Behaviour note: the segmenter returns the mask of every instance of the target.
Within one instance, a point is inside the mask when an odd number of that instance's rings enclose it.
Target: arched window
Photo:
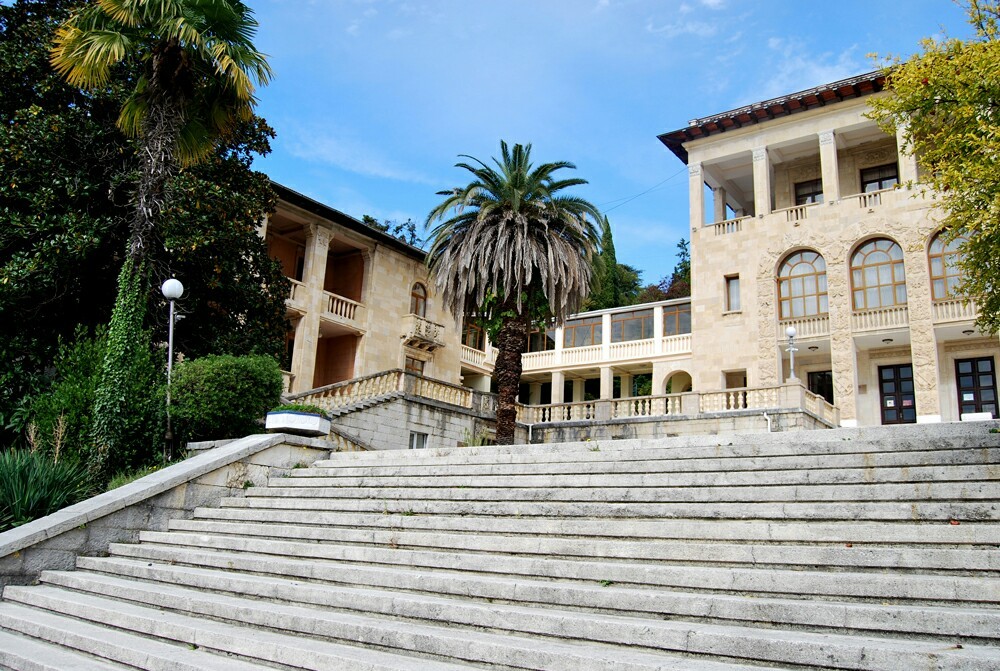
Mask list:
[[[806,250],[792,254],[786,258],[779,268],[778,277],[779,314],[781,320],[828,314],[828,304],[826,266],[824,258],[816,252]]]
[[[855,310],[867,310],[905,305],[907,300],[902,248],[896,243],[887,239],[874,239],[865,243],[854,252],[851,263],[853,305]]]
[[[426,317],[427,291],[423,284],[419,283],[415,283],[411,290],[410,313],[422,317]]]
[[[932,240],[928,252],[929,257],[932,295],[932,299],[936,301],[944,300],[956,297],[958,287],[964,278],[958,264],[962,257],[959,247],[967,241],[965,237],[957,237],[949,242],[944,241],[948,234],[942,231],[937,234]]]

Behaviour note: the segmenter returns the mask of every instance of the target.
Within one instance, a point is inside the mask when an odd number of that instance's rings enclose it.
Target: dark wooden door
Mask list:
[[[900,424],[916,422],[916,412],[912,364],[903,364],[902,365],[882,366],[878,368],[880,391],[880,404],[882,424]]]
[[[976,358],[956,360],[956,381],[960,413],[967,413],[990,412],[995,419],[998,415],[997,406],[997,392],[995,376],[995,363],[993,357],[980,357]]]

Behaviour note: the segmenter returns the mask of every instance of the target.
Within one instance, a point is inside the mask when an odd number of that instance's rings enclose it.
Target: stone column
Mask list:
[[[314,388],[315,369],[322,312],[325,308],[323,290],[325,280],[326,262],[332,235],[332,230],[311,223],[306,231],[306,247],[304,260],[303,281],[306,296],[305,303],[307,310],[300,320],[296,330],[292,369],[294,375],[293,392],[297,393]]]
[[[632,391],[633,379],[633,375],[624,373],[620,376],[621,382],[621,398],[628,398],[633,396]]]
[[[664,322],[662,305],[658,305],[653,308],[653,326],[654,348],[654,354],[659,355],[663,353]]]
[[[611,313],[606,313],[602,315],[602,327],[601,350],[601,358],[604,362],[610,360],[611,330]]]
[[[829,272],[830,268],[846,268],[848,249],[839,247],[836,251],[826,254],[831,345],[831,368],[833,377],[835,404],[840,408],[841,426],[857,426],[857,356],[853,338],[851,317],[853,310],[849,274],[845,272]]]
[[[911,357],[913,370],[917,423],[936,423],[942,421],[940,405],[938,370],[938,351],[933,321],[932,302],[927,266],[927,258],[922,237],[915,236],[905,244],[904,259],[906,275]]]
[[[573,402],[583,402],[585,399],[585,379],[575,379],[572,381],[573,387]]]
[[[772,210],[771,191],[771,168],[767,147],[754,148],[752,153],[753,163],[754,200],[755,212],[757,216],[769,214]]]
[[[600,400],[609,400],[613,398],[613,385],[614,369],[610,366],[603,366],[600,368],[601,378]]]
[[[918,179],[918,164],[915,156],[907,150],[905,139],[907,129],[905,125],[901,125],[896,129],[896,134],[898,161],[899,182],[904,185],[909,182],[916,182]]]
[[[704,190],[705,186],[703,172],[703,167],[701,163],[693,163],[689,165],[689,190],[690,218],[692,228],[699,228],[704,225],[705,219],[705,213]]]
[[[554,360],[557,365],[562,363],[564,346],[564,329],[560,327],[555,330],[554,343]]]
[[[725,221],[726,217],[726,205],[727,195],[726,190],[722,187],[716,187],[712,189],[713,195],[713,223]]]
[[[840,199],[839,173],[836,138],[833,130],[828,130],[819,133],[820,156],[822,176],[822,181],[824,202],[830,203]]]
[[[553,371],[551,378],[551,404],[560,404],[564,402],[564,388],[565,376],[562,371]]]
[[[529,383],[529,405],[539,405],[541,401],[541,383],[532,382],[534,383]]]

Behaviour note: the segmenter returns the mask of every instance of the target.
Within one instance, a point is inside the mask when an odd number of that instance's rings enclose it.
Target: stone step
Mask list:
[[[252,496],[222,499],[220,505],[224,507],[295,510],[393,513],[409,515],[428,514],[517,517],[659,518],[782,520],[875,520],[945,522],[950,520],[991,522],[1000,520],[1000,503],[991,499],[973,502],[922,500],[851,502],[712,502],[711,506],[701,502],[581,502],[577,500],[563,501],[467,501],[391,498],[320,498]]]
[[[46,642],[6,631],[0,630],[0,668],[15,671],[121,671],[130,668],[68,650]]]
[[[196,508],[193,514],[194,519],[246,522],[280,523],[293,525],[382,530],[406,529],[476,534],[491,533],[510,535],[540,535],[548,537],[595,537],[627,539],[701,540],[710,541],[746,541],[760,543],[785,543],[852,544],[926,546],[1000,545],[1000,523],[948,523],[926,524],[906,522],[865,523],[861,522],[791,522],[746,520],[634,519],[518,518],[430,515],[416,515],[331,512],[227,507],[223,508]]]
[[[880,452],[926,450],[931,446],[952,449],[974,449],[1000,446],[1000,435],[990,431],[1000,427],[1000,421],[970,423],[949,423],[781,433],[736,434],[723,436],[704,435],[667,438],[587,441],[523,445],[441,448],[423,451],[419,457],[409,450],[335,453],[330,459],[316,462],[316,466],[411,463],[414,459],[432,459],[437,463],[444,463],[453,457],[459,463],[515,463],[519,461],[573,461],[578,459],[603,461],[613,454],[618,458],[655,459],[657,454],[716,456],[769,456],[786,454],[856,452]]]
[[[791,482],[790,477],[802,481],[863,482],[890,481],[917,482],[942,478],[946,480],[963,479],[959,474],[973,475],[976,479],[1000,480],[1000,447],[984,450],[943,450],[935,452],[903,452],[765,457],[733,457],[729,459],[663,459],[644,461],[627,460],[525,464],[427,464],[425,459],[415,463],[390,466],[342,466],[334,468],[299,468],[276,480],[284,480],[286,486],[322,481],[347,485],[351,482],[376,480],[394,482],[446,481],[451,486],[468,483],[470,479],[512,479],[525,483],[569,480],[589,481],[614,477],[628,478],[677,479],[683,481],[739,484],[749,478],[764,482],[771,479],[777,484]],[[271,482],[279,487],[282,482]]]
[[[309,584],[291,595],[283,589],[287,584],[272,582],[267,601],[174,586],[78,572],[43,573],[43,581],[74,589],[65,597],[60,589],[41,596],[47,607],[90,606],[109,597],[153,607],[187,612],[269,628],[300,630],[325,639],[363,641],[424,654],[490,664],[550,669],[602,668],[600,652],[603,648],[612,664],[623,658],[634,668],[659,668],[672,657],[639,652],[635,648],[665,653],[714,654],[737,659],[752,650],[755,659],[772,663],[838,667],[881,671],[893,663],[912,670],[934,664],[940,669],[995,669],[1000,663],[1000,647],[968,645],[943,651],[941,643],[837,635],[775,629],[767,630],[680,621],[665,621],[545,608],[473,603],[408,595],[381,595],[370,591],[366,596],[375,602],[363,605],[366,613],[383,609],[402,619],[380,619],[343,612],[345,599],[333,596],[338,592]],[[596,641],[620,647],[609,651],[605,645],[562,643],[566,641]],[[302,606],[294,597],[303,596],[320,609]],[[678,663],[694,666],[694,660],[674,660]],[[584,654],[588,647],[595,657]]]
[[[0,626],[36,635],[76,647],[78,638],[86,635],[92,652],[99,655],[116,654],[138,668],[164,671],[260,671],[262,662],[302,669],[341,669],[352,671],[458,671],[466,666],[313,640],[292,629],[293,634],[282,634],[260,628],[252,628],[125,602],[129,597],[127,592],[119,595],[121,601],[44,585],[30,588],[8,586],[4,592],[5,603],[0,604]],[[152,589],[167,592],[170,586],[158,585]],[[243,660],[222,655],[239,655]],[[133,583],[133,590],[139,590],[139,583]]]
[[[258,598],[272,598],[280,592],[282,599],[352,609],[378,610],[386,615],[403,613],[396,597],[418,594],[425,603],[444,604],[442,597],[472,599],[481,604],[501,603],[560,607],[642,617],[817,629],[837,632],[862,631],[870,635],[921,635],[936,639],[959,637],[1000,640],[1000,612],[978,608],[951,608],[767,598],[629,587],[586,583],[463,574],[448,574],[410,569],[328,566],[285,559],[225,555],[226,566],[217,569],[116,558],[79,558],[79,569],[148,581],[223,591]]]
[[[164,642],[124,630],[113,631],[86,620],[86,604],[81,604],[80,612],[55,612],[26,605],[19,598],[25,589],[7,586],[4,591],[4,600],[0,605],[0,627],[66,649],[150,671],[259,671],[259,666],[246,661],[225,657],[206,650],[191,632],[190,646]],[[38,587],[41,595],[48,588]]]
[[[512,635],[509,629],[502,634],[422,623],[401,619],[375,618],[336,610],[312,608],[282,601],[251,599],[157,583],[151,584],[77,572],[62,573],[59,578],[73,585],[72,591],[48,585],[13,590],[12,598],[38,607],[134,630],[136,620],[158,616],[162,624],[182,621],[213,624],[215,629],[242,629],[261,638],[247,642],[242,654],[256,658],[267,633],[275,630],[296,632],[300,637],[307,636],[322,643],[337,641],[366,645],[434,658],[494,666],[559,671],[575,671],[581,668],[613,671],[649,671],[664,669],[692,671],[733,671],[736,667],[661,653],[657,654],[630,649],[655,640],[652,630],[636,630],[636,641],[623,641],[621,646]],[[617,619],[611,616],[566,613],[560,623],[596,633]],[[670,639],[660,639],[659,649],[683,649],[684,628],[642,621],[643,626],[661,630],[657,634],[674,634]],[[986,649],[971,648],[946,656],[951,661],[968,663],[990,658]],[[428,661],[422,666],[417,657],[399,669],[445,669],[460,668],[446,662]],[[919,647],[908,656],[916,660],[927,656]],[[511,624],[510,618],[493,617],[497,624]],[[839,649],[820,639],[817,643],[840,653]],[[301,668],[321,668],[311,661]],[[279,661],[290,666],[288,657]],[[228,622],[240,622],[238,628]]]
[[[715,485],[654,484],[655,478],[646,479],[643,484],[625,476],[609,476],[604,483],[582,483],[578,486],[554,483],[550,486],[506,484],[488,479],[465,480],[465,485],[420,486],[372,484],[368,486],[307,485],[250,487],[244,493],[248,497],[289,498],[324,498],[467,501],[510,501],[627,502],[767,502],[836,501],[852,504],[874,501],[977,500],[1000,501],[1000,481],[969,480],[954,482],[897,482],[862,484],[829,484],[809,483],[788,485],[780,484]]]
[[[460,534],[433,533],[424,531],[343,529],[268,523],[215,522],[202,520],[173,520],[168,527],[173,531],[329,543],[479,552],[673,563],[797,567],[912,570],[936,572],[1000,571],[1000,554],[995,548],[971,549],[927,549],[906,547],[822,546],[799,544],[697,543],[693,542],[635,541],[587,538],[573,539],[532,536],[509,537],[498,533]]]
[[[175,532],[142,532],[140,545],[112,544],[109,552],[114,556],[151,559],[158,561],[178,561],[190,551],[201,556],[210,551],[284,557],[311,561],[403,567],[524,577],[536,579],[561,579],[601,583],[609,580],[621,585],[711,591],[734,594],[750,593],[782,597],[811,596],[870,601],[904,603],[915,601],[972,604],[1000,603],[1000,580],[976,576],[840,571],[793,570],[767,568],[671,565],[642,562],[580,560],[480,553],[442,552],[372,547]]]

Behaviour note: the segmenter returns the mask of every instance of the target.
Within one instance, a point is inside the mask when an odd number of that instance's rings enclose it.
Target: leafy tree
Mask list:
[[[51,52],[51,63],[70,85],[98,91],[111,82],[120,64],[140,66],[118,116],[118,126],[139,143],[137,176],[126,261],[119,276],[118,295],[110,324],[104,374],[95,402],[95,440],[113,450],[122,442],[126,417],[133,411],[122,391],[130,387],[146,344],[141,338],[149,271],[147,264],[148,249],[157,245],[159,219],[170,200],[167,187],[180,164],[194,164],[212,152],[216,138],[252,117],[255,83],[267,83],[271,73],[264,57],[252,45],[256,24],[248,7],[235,0],[120,0],[88,4],[78,9],[57,30]]]
[[[384,220],[380,222],[375,218],[367,214],[362,216],[362,223],[376,230],[380,231],[398,239],[412,246],[420,248],[423,244],[423,241],[417,232],[417,227],[416,223],[409,219],[402,223],[392,220]]]
[[[456,315],[475,313],[492,325],[490,336],[499,351],[494,373],[498,388],[497,443],[510,444],[514,440],[517,395],[522,369],[521,361],[531,323],[547,317],[558,323],[577,310],[591,286],[594,258],[599,250],[600,212],[588,201],[559,193],[567,188],[587,183],[580,178],[556,179],[555,172],[576,166],[563,161],[533,166],[530,159],[531,146],[514,145],[512,150],[501,140],[501,159],[493,159],[496,169],[471,156],[464,156],[475,164],[457,163],[475,177],[469,184],[438,193],[446,198],[428,214],[427,223],[440,222],[430,233],[431,247],[426,260],[445,305]]]
[[[21,0],[8,6],[0,5],[0,70],[6,85],[0,88],[0,212],[6,224],[0,228],[0,426],[19,433],[31,418],[29,401],[49,386],[60,338],[71,342],[78,324],[89,330],[108,321],[115,298],[115,281],[122,264],[128,234],[129,199],[136,159],[133,145],[115,126],[130,77],[123,67],[103,89],[86,94],[62,81],[48,63],[51,36],[73,7],[69,0]],[[176,349],[194,357],[209,353],[281,355],[284,345],[287,282],[255,229],[263,214],[273,209],[275,196],[266,175],[251,170],[253,154],[268,154],[273,131],[259,118],[233,127],[207,158],[198,165],[180,170],[168,187],[174,199],[161,218],[163,245],[148,249],[154,286],[144,294],[146,321],[155,341],[165,341],[166,311],[157,284],[169,274],[176,274],[188,288],[179,306],[185,316],[176,329]]]
[[[618,307],[636,303],[640,288],[640,271],[631,266],[617,262],[612,232],[607,217],[604,217],[600,253],[595,264],[595,275],[594,286],[586,304],[586,309],[595,310]]]
[[[687,297],[691,295],[690,256],[689,244],[687,240],[682,238],[677,245],[678,251],[677,256],[678,260],[666,286],[664,290],[667,299],[671,299]]]
[[[1000,4],[991,1],[971,0],[966,8],[976,36],[966,41],[952,38],[940,40],[928,39],[921,43],[923,51],[904,62],[894,59],[885,64],[886,86],[893,94],[871,100],[872,116],[888,133],[902,127],[906,148],[918,158],[922,181],[939,200],[937,204],[943,215],[941,222],[951,236],[963,236],[969,241],[962,246],[965,281],[960,290],[979,302],[980,326],[993,334],[1000,330],[1000,66]]]

